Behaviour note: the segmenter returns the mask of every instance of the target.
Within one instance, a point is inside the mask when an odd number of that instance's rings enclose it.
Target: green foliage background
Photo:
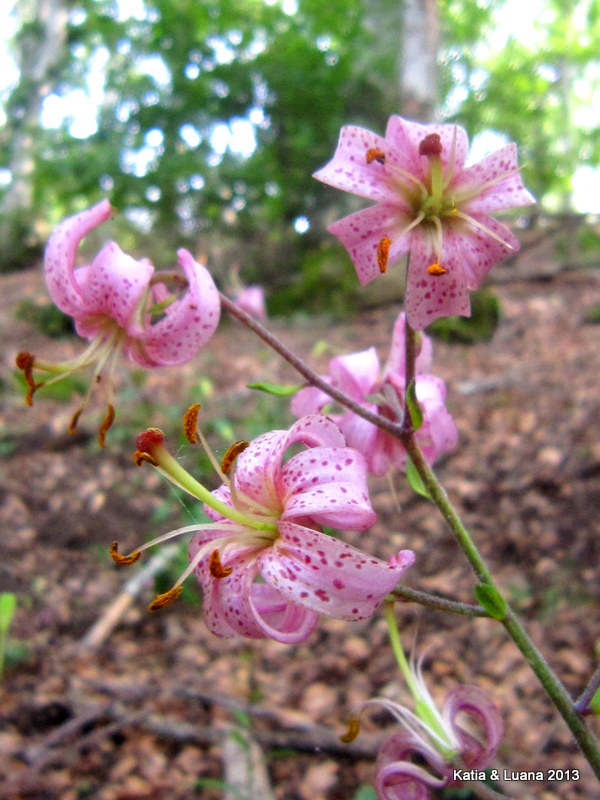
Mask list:
[[[104,86],[96,133],[82,140],[72,137],[68,119],[58,129],[37,128],[32,136],[33,184],[30,233],[42,243],[57,220],[107,195],[121,213],[110,231],[125,249],[167,266],[179,245],[208,256],[211,269],[225,284],[230,266],[239,264],[246,282],[257,280],[269,287],[272,312],[293,308],[299,301],[317,308],[353,305],[357,297],[354,274],[342,249],[324,233],[327,223],[357,204],[311,179],[312,172],[331,158],[342,124],[355,123],[383,132],[389,113],[398,113],[401,4],[390,0],[298,0],[296,13],[289,13],[278,0],[145,0],[143,17],[121,18],[116,0],[65,1],[69,10],[67,47],[47,91],[61,95],[86,86],[93,63],[103,62]],[[578,122],[576,105],[586,102],[581,89],[599,92],[596,56],[600,49],[600,0],[546,0],[541,45],[529,49],[510,38],[502,52],[487,52],[484,46],[500,3],[489,0],[440,0],[440,107],[448,118],[466,126],[471,136],[488,128],[520,143],[526,182],[541,200],[569,209],[570,175],[579,164],[598,164],[600,145],[598,125]],[[212,136],[218,125],[234,126],[251,119],[257,146],[251,155],[215,150]],[[6,101],[7,121],[0,142],[9,142],[27,86],[17,86]],[[33,0],[16,0],[23,21],[14,46],[30,31]],[[9,167],[10,147],[2,147],[0,166]],[[303,235],[294,228],[301,217],[311,224]]]

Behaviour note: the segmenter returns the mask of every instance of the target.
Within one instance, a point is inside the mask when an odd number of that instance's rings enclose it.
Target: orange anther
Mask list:
[[[210,555],[209,560],[209,571],[212,577],[219,579],[226,577],[231,574],[232,568],[223,566],[221,561],[219,551],[215,549]]]
[[[110,547],[110,555],[115,563],[120,566],[127,566],[133,564],[141,557],[141,551],[135,551],[128,555],[124,556],[118,553],[118,543],[114,540]]]
[[[444,267],[437,263],[432,263],[427,269],[428,273],[433,276],[440,276],[448,273],[448,269],[444,268]]]
[[[155,611],[163,608],[178,599],[182,592],[183,586],[178,586],[172,588],[166,592],[161,594],[158,594],[148,607],[148,611]]]
[[[184,433],[189,442],[193,444],[197,442],[198,439],[196,431],[199,412],[201,408],[201,404],[197,403],[190,406],[184,414]]]
[[[391,242],[388,236],[384,236],[379,242],[377,248],[377,261],[379,268],[381,274],[386,272]]]
[[[232,444],[228,449],[224,455],[221,462],[221,469],[224,474],[228,475],[235,460],[241,452],[242,452],[249,446],[249,442],[243,440],[239,440]]]
[[[360,732],[360,720],[356,717],[351,717],[348,721],[348,729],[347,733],[339,737],[341,742],[345,743],[349,743],[355,740],[358,736]]]
[[[157,467],[159,463],[150,454],[139,450],[136,450],[133,455],[133,459],[136,466],[141,466],[145,462]]]
[[[384,152],[378,148],[369,148],[366,153],[366,158],[367,164],[371,164],[374,160],[381,164],[385,164],[386,157]]]
[[[83,407],[81,407],[73,414],[69,423],[68,429],[68,433],[72,435],[76,432],[79,419],[83,410]]]
[[[32,406],[33,404],[33,394],[39,387],[43,385],[43,382],[37,383],[34,381],[33,374],[33,368],[35,360],[35,356],[27,351],[22,351],[17,354],[15,361],[16,367],[23,372],[28,388],[26,394],[25,401],[27,405]]]
[[[115,416],[115,410],[113,404],[107,404],[107,412],[105,417],[100,427],[98,434],[98,442],[101,447],[105,447],[106,435],[112,424],[114,420]]]

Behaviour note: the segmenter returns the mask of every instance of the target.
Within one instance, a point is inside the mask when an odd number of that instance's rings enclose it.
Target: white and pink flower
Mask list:
[[[161,431],[150,429],[138,438],[138,461],[146,460],[201,502],[212,522],[187,526],[158,538],[123,558],[113,549],[116,563],[131,563],[142,549],[183,533],[194,533],[189,549],[189,565],[171,590],[158,598],[151,607],[158,608],[178,596],[185,577],[194,573],[203,587],[203,614],[210,631],[220,636],[269,637],[284,643],[299,643],[313,631],[321,614],[345,620],[356,620],[371,616],[414,560],[414,553],[407,549],[393,555],[388,562],[369,556],[322,530],[323,525],[357,531],[366,530],[377,519],[368,497],[366,464],[362,454],[346,445],[343,435],[332,421],[318,414],[299,419],[289,430],[274,430],[257,438],[238,454],[232,477],[221,470],[223,486],[211,493],[189,475],[165,447]],[[289,449],[301,445],[305,448],[287,458]]]
[[[331,359],[326,380],[365,408],[393,419],[399,419],[403,411],[405,389],[405,315],[400,313],[394,325],[389,357],[382,372],[375,347]],[[330,412],[331,398],[324,392],[314,387],[305,387],[294,396],[291,407],[296,416],[319,412],[325,413],[336,422],[344,434],[349,445],[364,454],[370,472],[377,476],[384,475],[392,465],[404,471],[406,467],[406,451],[400,440],[352,411],[340,413]],[[444,382],[435,375],[431,375],[432,347],[429,337],[422,335],[421,349],[416,361],[415,389],[417,399],[423,413],[423,423],[414,436],[428,462],[432,464],[442,455],[454,449],[458,438],[457,428],[445,405],[446,389]]]
[[[220,302],[216,287],[207,269],[195,261],[188,251],[180,249],[177,254],[181,271],[157,272],[149,259],[137,260],[124,253],[114,241],[108,241],[89,265],[75,266],[76,252],[81,241],[90,231],[111,217],[113,211],[108,201],[104,200],[92,207],[61,222],[49,238],[44,257],[45,278],[52,301],[61,311],[72,317],[78,334],[91,343],[79,357],[67,362],[55,363],[40,359],[27,352],[18,353],[17,365],[25,374],[29,389],[26,400],[31,405],[34,392],[41,386],[83,369],[94,369],[90,388],[99,380],[103,369],[108,363],[107,398],[108,413],[101,427],[101,443],[114,415],[112,377],[116,359],[121,354],[145,368],[179,365],[190,360],[211,338],[219,322]],[[34,370],[54,375],[49,381],[35,382]],[[74,416],[71,425],[73,431],[89,397],[90,392]]]
[[[373,201],[374,205],[336,221],[328,228],[348,250],[361,282],[367,284],[405,255],[409,254],[406,294],[406,311],[410,327],[420,331],[440,316],[470,315],[469,291],[478,288],[493,265],[520,248],[519,242],[509,229],[489,215],[497,211],[532,204],[535,200],[523,185],[518,168],[516,145],[509,144],[472,166],[465,166],[468,144],[465,130],[452,124],[420,124],[393,115],[389,120],[384,138],[363,128],[352,126],[342,128],[337,148],[332,160],[313,176],[334,187]]]

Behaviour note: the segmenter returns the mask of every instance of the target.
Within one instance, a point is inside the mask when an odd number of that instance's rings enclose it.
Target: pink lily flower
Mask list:
[[[374,201],[375,205],[340,219],[328,228],[348,250],[362,284],[367,284],[406,254],[409,258],[405,300],[408,320],[413,329],[421,330],[440,316],[470,315],[469,291],[478,288],[493,265],[521,246],[508,228],[489,215],[494,212],[535,203],[534,198],[524,187],[520,177],[515,144],[509,144],[472,166],[465,167],[468,144],[465,130],[452,124],[420,124],[393,115],[388,122],[385,138],[357,126],[343,126],[334,158],[313,176],[331,186]]]
[[[241,288],[232,298],[236,304],[249,314],[259,320],[265,320],[267,317],[265,301],[265,293],[263,287],[258,285],[249,285]]]
[[[401,313],[394,324],[390,353],[382,373],[375,348],[335,358],[329,362],[329,374],[324,378],[364,407],[392,419],[399,419],[402,414],[405,390],[404,368],[405,315]],[[306,387],[298,392],[292,400],[291,409],[296,416],[319,412],[325,413],[335,421],[345,435],[347,443],[364,454],[370,474],[382,477],[391,466],[406,470],[406,451],[399,440],[351,411],[340,413],[330,413],[331,398],[324,392],[313,387]],[[445,406],[446,389],[443,381],[435,375],[423,374],[431,368],[432,347],[429,337],[422,335],[421,350],[417,358],[415,386],[417,399],[423,413],[423,424],[414,435],[429,464],[433,464],[441,455],[455,449],[459,437],[454,421]]]
[[[212,493],[192,478],[164,446],[162,432],[152,428],[138,438],[137,463],[147,460],[178,485],[203,502],[211,523],[190,525],[161,536],[127,556],[120,556],[113,546],[113,557],[117,563],[132,563],[143,549],[183,533],[195,532],[189,547],[189,565],[171,590],[156,599],[150,608],[159,608],[179,595],[183,581],[193,572],[203,587],[203,616],[211,632],[224,637],[272,638],[288,644],[303,641],[315,628],[320,614],[346,620],[357,620],[371,615],[414,560],[414,552],[404,549],[386,562],[365,554],[321,530],[323,524],[361,531],[371,526],[377,518],[368,498],[366,465],[361,454],[346,446],[342,433],[332,421],[318,414],[298,420],[288,431],[278,430],[262,435],[249,444],[237,443],[218,469],[224,484]],[[303,445],[307,448],[283,460],[292,445]],[[237,457],[234,471],[230,478],[231,461]]]
[[[378,753],[375,789],[378,800],[427,800],[430,796],[429,789],[439,789],[451,785],[461,785],[460,769],[477,772],[486,768],[495,756],[503,735],[503,723],[497,708],[487,693],[475,686],[460,685],[449,691],[440,712],[422,676],[421,661],[407,665],[402,654],[400,664],[409,689],[414,699],[414,712],[406,706],[383,697],[376,697],[364,702],[359,716],[351,717],[348,734],[341,739],[346,742],[352,741],[360,733],[360,715],[370,706],[384,707],[403,727],[383,743]],[[464,726],[475,722],[476,735]],[[415,755],[420,763],[412,763]]]
[[[497,708],[485,691],[475,686],[460,685],[449,691],[440,714],[419,674],[420,688],[424,690],[422,711],[418,716],[405,707],[383,698],[378,698],[367,702],[383,705],[400,721],[405,729],[390,737],[381,747],[378,754],[375,787],[378,800],[426,800],[431,796],[429,790],[462,785],[462,780],[454,776],[462,769],[469,771],[485,770],[495,756],[503,735],[503,723]],[[464,728],[463,718],[470,718],[476,725],[481,734],[477,737]],[[424,765],[414,764],[410,756],[418,756]]]
[[[177,365],[190,360],[211,338],[219,322],[220,302],[216,287],[207,269],[196,262],[188,251],[181,249],[177,255],[184,277],[176,272],[156,273],[149,259],[136,260],[123,252],[115,242],[108,242],[89,265],[75,267],[75,256],[80,241],[94,228],[111,217],[113,210],[108,201],[104,200],[87,210],[61,222],[49,239],[44,258],[45,277],[51,298],[59,309],[73,318],[77,333],[91,344],[78,358],[59,364],[46,361],[25,352],[17,354],[17,366],[24,371],[29,389],[26,400],[31,406],[34,392],[45,383],[35,383],[33,369],[55,374],[50,383],[76,371],[94,367],[91,386],[99,380],[105,364],[110,361],[108,387],[108,412],[98,434],[101,445],[114,417],[112,378],[116,359],[120,353],[146,368]],[[73,417],[70,428],[72,433],[91,393],[91,387],[84,401]],[[175,291],[170,291],[168,283],[173,284]]]

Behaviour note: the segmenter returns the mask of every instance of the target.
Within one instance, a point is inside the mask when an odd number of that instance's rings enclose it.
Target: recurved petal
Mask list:
[[[143,346],[141,350],[133,349],[130,355],[143,366],[164,366],[181,364],[191,359],[209,340],[215,332],[220,316],[220,302],[218,292],[210,274],[204,266],[196,262],[187,250],[181,249],[177,252],[179,263],[187,277],[188,289],[181,297],[165,308],[165,317],[158,322],[147,327],[140,339]]]
[[[334,401],[324,392],[316,387],[308,386],[297,392],[292,399],[291,404],[291,411],[297,417],[301,417],[309,414],[320,413],[326,405]],[[327,375],[323,379],[329,380]]]
[[[147,290],[154,268],[150,261],[146,259],[137,260],[122,251],[115,242],[111,241],[104,245],[91,264],[75,270],[74,275],[77,282],[81,300],[76,327],[79,334],[88,338],[96,334],[99,328],[108,319],[115,320],[121,328],[126,328],[135,314],[141,299]]]
[[[516,144],[512,143],[486,156],[486,157],[476,164],[465,169],[455,181],[452,188],[456,193],[454,201],[470,214],[479,213],[489,213],[499,210],[536,204],[535,197],[524,187],[518,165]]]
[[[499,746],[504,732],[503,721],[497,708],[487,693],[478,687],[474,686],[461,685],[456,687],[448,693],[443,709],[443,716],[450,724],[459,741],[462,760],[468,768],[483,769],[489,765]],[[468,732],[456,721],[460,712],[472,717],[478,722],[483,734],[481,739],[476,738]]]
[[[50,237],[45,250],[44,261],[45,276],[49,292],[53,302],[62,312],[75,317],[80,311],[83,300],[74,272],[76,250],[81,240],[94,228],[112,216],[112,208],[108,200],[104,200],[90,208],[63,220],[55,229]]]
[[[388,357],[383,374],[383,379],[392,374],[397,376],[403,378],[405,371],[405,355],[406,335],[405,326],[406,316],[403,311],[398,316],[394,324],[390,349]],[[433,349],[431,339],[427,336],[423,334],[419,340],[419,349],[416,360],[416,371],[419,373],[427,373],[431,371]]]
[[[389,738],[380,748],[377,760],[377,770],[375,782],[375,789],[378,800],[429,800],[431,795],[429,790],[446,786],[450,779],[449,768],[434,749],[415,737],[409,731],[403,731]],[[432,772],[407,760],[415,756],[434,771]]]
[[[371,347],[363,351],[333,358],[329,364],[329,373],[334,385],[355,400],[362,402],[365,396],[372,392],[379,378],[380,362],[375,348]]]
[[[385,139],[370,131],[356,126],[344,126],[341,130],[337,147],[333,159],[321,169],[314,173],[313,177],[331,186],[374,201],[393,202],[397,199],[397,193],[390,180],[386,166],[376,161],[368,163],[367,154],[369,150],[387,153],[389,146]]]
[[[209,567],[209,554],[200,562],[195,572],[203,588],[203,615],[208,628],[215,634],[223,637],[242,636],[255,639],[270,637],[283,643],[295,644],[305,640],[314,629],[318,621],[318,615],[314,612],[291,603],[272,587],[254,582],[257,572],[256,553],[252,548],[238,549],[223,556],[221,563],[224,568],[231,568],[231,573],[221,578],[212,577]],[[192,539],[189,552],[191,560],[205,543],[206,536],[202,533]]]
[[[348,447],[340,448],[319,447],[310,449],[297,454],[284,464],[279,477],[280,497],[284,508],[281,518],[287,520],[310,517],[317,523],[349,530],[365,530],[377,521],[368,496],[366,463],[362,454]]]
[[[360,282],[365,286],[382,273],[377,257],[378,245],[384,237],[389,237],[391,244],[386,267],[390,267],[400,259],[410,248],[412,235],[402,235],[402,231],[410,224],[410,217],[397,205],[382,203],[353,213],[335,222],[328,227],[328,231],[338,238],[338,239],[347,250],[354,264]]]
[[[273,545],[260,553],[257,560],[260,571],[266,582],[281,592],[283,596],[320,614],[347,620],[355,620],[371,616],[384,598],[395,586],[403,573],[414,561],[414,552],[402,551],[388,563],[365,554],[338,539],[290,522],[281,521],[278,526],[280,537]]]

